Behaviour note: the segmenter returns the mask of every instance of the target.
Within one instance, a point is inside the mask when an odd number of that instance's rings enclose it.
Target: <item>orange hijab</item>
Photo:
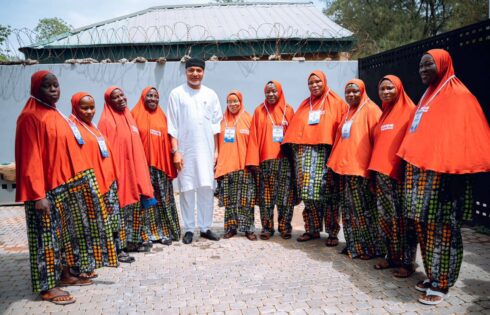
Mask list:
[[[30,97],[26,103],[17,121],[15,145],[16,169],[16,201],[32,201],[46,198],[46,193],[63,184],[80,172],[91,168],[83,157],[80,148],[68,123],[54,108],[49,107]],[[33,74],[31,78],[31,95],[39,99],[39,90],[43,80],[51,72],[43,70]]]
[[[138,129],[130,112],[127,106],[122,112],[112,108],[110,95],[116,89],[121,89],[112,85],[106,90],[104,96],[105,102],[103,111],[98,126],[108,141],[112,151],[117,170],[119,188],[118,193],[121,207],[124,207],[140,200],[140,194],[149,198],[153,198],[153,190],[150,178],[148,165],[144,153],[144,149],[140,138]]]
[[[144,89],[136,105],[131,112],[134,119],[139,130],[145,153],[148,164],[164,172],[170,179],[174,179],[178,175],[172,161],[170,137],[168,133],[167,122],[167,118],[159,104],[155,110],[151,110],[145,106],[145,99],[150,90],[154,89],[158,93],[156,88],[149,86]]]
[[[389,80],[396,88],[398,94],[395,99],[391,104],[383,102],[382,104],[383,112],[379,122],[374,131],[374,145],[370,163],[369,169],[391,177],[397,180],[401,180],[402,176],[401,158],[396,155],[405,134],[411,116],[415,109],[415,105],[404,90],[403,84],[399,78],[393,75],[387,75],[379,82],[378,87],[384,79]]]
[[[276,125],[281,124],[284,115],[284,121],[283,126],[285,134],[294,114],[294,111],[292,107],[286,103],[281,84],[279,82],[272,80],[278,91],[279,97],[278,102],[274,105],[267,105],[267,110],[266,107],[267,102],[266,100],[260,105],[256,109],[253,115],[251,125],[249,141],[245,164],[248,166],[257,166],[262,162],[266,160],[275,159],[283,157],[280,147],[281,143],[273,142],[272,137],[273,126],[267,111],[268,109]],[[264,94],[268,85],[267,84],[264,88]]]
[[[409,163],[420,168],[442,173],[457,174],[473,173],[490,171],[490,129],[488,123],[477,99],[458,78],[453,77],[428,104],[429,110],[423,114],[418,126],[414,132],[410,132],[411,120],[398,154],[402,158]],[[419,101],[419,106],[425,105],[454,72],[451,56],[447,51],[440,49],[434,49],[426,52],[432,56],[436,64],[438,73],[438,82],[430,86],[427,90],[424,97]]]
[[[371,155],[373,144],[373,136],[374,130],[381,116],[381,111],[377,105],[370,100],[365,90],[365,85],[363,81],[358,79],[352,79],[347,83],[345,87],[353,83],[359,87],[361,94],[361,99],[359,105],[355,108],[350,108],[348,112],[343,116],[342,122],[338,129],[334,145],[327,164],[335,173],[342,175],[346,175],[368,177],[368,167]],[[354,118],[350,131],[350,137],[345,139],[341,137],[342,131],[342,127],[345,122]]]
[[[86,96],[92,96],[88,93],[84,92],[80,92],[73,95],[71,99],[72,107],[72,114],[69,119],[76,124],[81,133],[85,143],[81,147],[83,153],[90,165],[94,170],[101,194],[105,194],[109,191],[110,187],[116,179],[116,168],[114,162],[114,160],[106,139],[105,140],[109,155],[107,158],[102,157],[96,137],[103,136],[93,123],[89,125],[82,121],[75,110],[79,105],[81,99]]]
[[[237,90],[233,90],[228,94],[226,100],[231,95],[236,95],[241,103],[237,114],[232,114],[227,107],[222,120],[218,144],[218,158],[215,173],[215,178],[218,178],[229,173],[240,170],[245,169],[245,160],[247,152],[247,145],[249,141],[249,136],[252,116],[244,110],[242,94]],[[228,143],[224,142],[225,126],[231,127],[235,126],[235,141],[232,143]]]
[[[323,83],[324,89],[323,93],[317,97],[312,95],[303,101],[296,112],[289,126],[283,143],[302,144],[314,145],[321,144],[326,144],[331,145],[334,143],[335,133],[341,121],[342,116],[347,110],[347,104],[332,90],[327,86],[327,80],[325,75],[322,71],[316,70],[309,75],[308,79],[313,75],[318,76]],[[310,110],[310,102],[313,110],[321,110],[320,123],[313,125],[309,125],[308,122]]]

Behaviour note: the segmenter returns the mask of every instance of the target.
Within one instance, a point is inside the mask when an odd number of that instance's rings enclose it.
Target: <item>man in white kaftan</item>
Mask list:
[[[180,194],[180,204],[185,233],[183,240],[185,244],[191,243],[194,231],[196,227],[194,211],[197,205],[198,219],[198,224],[201,232],[201,236],[213,240],[219,240],[218,236],[210,230],[213,218],[214,180],[214,167],[217,154],[216,149],[217,136],[220,131],[220,122],[222,118],[222,111],[217,94],[211,89],[200,84],[204,73],[204,61],[197,59],[189,59],[186,64],[187,83],[181,85],[171,91],[168,106],[168,131],[172,139],[173,161],[178,171],[177,183]]]

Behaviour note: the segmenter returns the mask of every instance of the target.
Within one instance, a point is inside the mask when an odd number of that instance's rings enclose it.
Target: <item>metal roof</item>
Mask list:
[[[291,39],[340,40],[350,38],[353,33],[333,22],[311,3],[266,3],[253,3],[215,4],[160,6],[154,7],[131,14],[83,27],[44,42],[35,44],[29,47],[36,48],[131,44],[160,43],[170,44],[174,43],[197,42],[249,41],[271,39]]]

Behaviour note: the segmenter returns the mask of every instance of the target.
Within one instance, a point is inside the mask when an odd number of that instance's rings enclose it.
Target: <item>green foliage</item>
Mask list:
[[[354,32],[357,39],[357,44],[353,51],[354,57],[362,57],[393,48],[447,31],[480,21],[485,19],[488,11],[488,2],[479,0],[460,1],[456,0],[327,0],[328,9],[324,12],[342,26]]]
[[[63,20],[55,17],[56,18],[46,18],[39,20],[38,25],[33,29],[37,32],[36,41],[42,41],[47,40],[53,36],[59,35],[68,32],[72,30],[72,26],[68,24]]]
[[[5,43],[7,39],[10,35],[12,31],[10,26],[7,25],[7,26],[0,25],[0,61],[6,61],[8,60],[8,56],[5,54],[7,49],[6,50],[4,42]]]

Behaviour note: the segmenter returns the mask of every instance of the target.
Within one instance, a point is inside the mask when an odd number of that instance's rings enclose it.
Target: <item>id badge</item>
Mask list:
[[[82,136],[79,130],[76,125],[72,121],[68,120],[67,120],[69,123],[69,125],[79,145],[83,145],[84,143],[83,137]]]
[[[224,140],[225,143],[234,143],[235,141],[235,127],[225,127]]]
[[[105,158],[109,157],[109,153],[104,139],[103,137],[98,137],[97,140],[102,157]]]
[[[279,143],[283,141],[284,135],[284,129],[282,125],[274,125],[272,134],[273,142],[279,142]]]
[[[410,133],[411,133],[415,132],[418,127],[422,117],[424,113],[428,111],[428,107],[425,107],[421,108],[416,112],[410,128]]]
[[[317,111],[310,111],[309,113],[308,124],[310,125],[314,125],[319,123],[320,122],[320,118],[321,112],[320,110],[315,110]]]
[[[353,121],[354,120],[349,120],[345,122],[342,127],[342,133],[341,135],[343,139],[347,139],[350,138],[350,132]]]

